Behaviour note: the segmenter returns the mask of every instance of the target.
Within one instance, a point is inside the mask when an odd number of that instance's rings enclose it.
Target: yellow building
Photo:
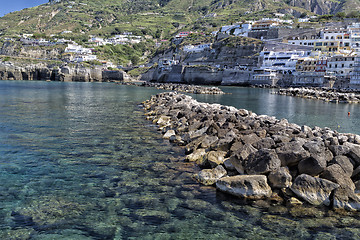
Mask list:
[[[338,52],[340,47],[340,42],[336,40],[332,41],[319,41],[314,43],[314,51],[331,52]]]

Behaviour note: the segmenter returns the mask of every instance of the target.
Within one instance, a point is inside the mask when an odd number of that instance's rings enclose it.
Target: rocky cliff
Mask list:
[[[0,43],[0,55],[31,58],[38,59],[61,59],[61,55],[64,53],[65,45],[49,46],[32,46],[28,45],[24,46],[19,42],[10,41],[6,41],[1,45]]]
[[[316,14],[322,15],[327,14],[335,14],[335,13],[344,11],[347,12],[359,10],[359,2],[356,0],[343,0],[337,1],[317,0],[291,0],[289,3],[290,6],[295,7],[302,8],[312,12]]]
[[[215,42],[211,47],[200,52],[186,52],[180,49],[185,44],[179,45],[177,49],[169,49],[160,55],[156,56],[153,60],[170,59],[174,57],[181,62],[179,65],[175,65],[170,68],[165,69],[161,66],[151,70],[141,78],[144,80],[151,81],[164,82],[197,84],[224,85],[246,85],[250,79],[250,75],[248,71],[244,72],[239,70],[239,66],[245,66],[249,69],[257,67],[258,61],[258,53],[263,50],[264,45],[262,41],[256,39],[241,37],[228,37]]]
[[[21,64],[16,65],[12,63],[7,62],[5,63],[0,63],[0,80],[33,80],[56,81],[64,81],[68,82],[72,81],[85,82],[93,82],[97,81],[101,82],[106,81],[122,81],[128,76],[122,71],[104,71],[100,68],[86,68],[79,65],[71,66],[54,66],[43,64],[19,65]]]

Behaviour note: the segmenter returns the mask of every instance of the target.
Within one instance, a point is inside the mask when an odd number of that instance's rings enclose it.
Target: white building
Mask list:
[[[87,42],[93,43],[98,46],[101,46],[106,44],[106,42],[103,38],[97,37],[93,37]]]
[[[310,18],[298,18],[298,22],[300,23],[309,22],[310,20]]]
[[[126,33],[119,35],[115,35],[115,36],[106,40],[107,43],[115,45],[121,44],[132,43],[132,44],[139,43],[142,41],[142,37],[140,36],[136,36],[129,34],[131,33],[125,34]]]
[[[97,56],[95,55],[78,55],[80,56],[75,56],[73,60],[75,62],[79,62],[90,61],[97,60]]]
[[[197,46],[192,45],[188,45],[184,46],[183,51],[186,52],[201,52],[205,50],[206,49],[210,49],[211,45],[212,44],[203,44],[199,45],[195,45]]]
[[[65,50],[65,53],[69,53],[82,54],[86,55],[87,54],[91,54],[92,52],[92,50],[88,48],[85,48],[79,45],[75,44],[68,44],[68,46]]]
[[[329,73],[335,74],[336,76],[343,77],[350,77],[350,76],[353,71],[354,66],[355,62],[355,56],[354,56],[334,55],[336,56],[330,57],[327,60],[327,67],[326,72]]]
[[[286,73],[290,74],[294,72],[296,68],[296,64],[298,60],[298,59],[306,57],[311,56],[311,51],[285,51],[281,52],[269,51],[262,51],[260,54],[260,58],[262,63],[260,67],[260,69],[272,69],[282,73]]]
[[[356,57],[355,59],[353,71],[350,75],[350,86],[353,88],[360,88],[360,57]]]
[[[240,25],[225,25],[227,26],[222,26],[220,32],[221,32],[225,33],[230,34],[230,32],[233,28],[234,29],[240,28]]]

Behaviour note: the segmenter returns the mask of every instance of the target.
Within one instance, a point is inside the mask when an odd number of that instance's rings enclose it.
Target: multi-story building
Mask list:
[[[199,45],[188,45],[184,46],[183,51],[186,52],[201,52],[205,50],[206,49],[210,49],[211,45],[212,44],[201,44]]]
[[[360,57],[356,57],[354,62],[354,66],[353,71],[350,75],[350,87],[359,89],[360,87]]]
[[[319,57],[321,58],[317,59],[316,63],[316,67],[315,72],[326,72],[327,66],[327,58],[325,57]]]
[[[296,71],[299,72],[315,72],[317,68],[317,59],[308,57],[304,57],[306,58],[299,58],[296,64]]]
[[[296,66],[297,62],[300,58],[306,57],[311,55],[311,51],[286,51],[282,52],[266,51],[262,51],[260,54],[260,60],[261,64],[260,68],[263,69],[271,68],[272,69],[278,71],[282,73],[288,73],[290,74],[296,70]]]
[[[320,41],[316,41],[314,44],[314,51],[331,52],[339,52],[340,42],[336,40],[322,40]]]
[[[69,53],[84,54],[91,54],[92,52],[92,50],[88,48],[85,48],[79,45],[75,44],[68,44],[67,48],[65,49],[65,53]]]
[[[350,78],[350,74],[352,73],[354,67],[355,61],[355,56],[354,56],[334,55],[336,56],[329,57],[327,61],[327,66],[326,70],[328,73],[332,73],[339,77],[346,78]]]

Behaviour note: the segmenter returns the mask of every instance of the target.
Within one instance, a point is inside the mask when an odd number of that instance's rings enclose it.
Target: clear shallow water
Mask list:
[[[267,203],[257,202],[251,205],[245,205],[239,200],[217,192],[214,188],[200,186],[190,176],[199,169],[183,162],[183,150],[164,141],[151,123],[144,120],[143,111],[136,105],[159,91],[154,89],[102,83],[67,83],[43,82],[0,81],[0,239],[241,239],[350,239],[360,238],[360,222],[357,214],[349,216],[316,209],[288,209],[277,206],[268,207]],[[240,91],[240,94],[221,96],[195,96],[201,100],[216,101],[229,105],[242,103],[238,107],[248,108],[258,113],[287,117],[285,103],[293,100],[283,100],[284,107],[273,113],[271,109],[276,110],[267,90],[236,88],[224,90]],[[293,103],[296,109],[311,108],[305,105],[300,107]]]

